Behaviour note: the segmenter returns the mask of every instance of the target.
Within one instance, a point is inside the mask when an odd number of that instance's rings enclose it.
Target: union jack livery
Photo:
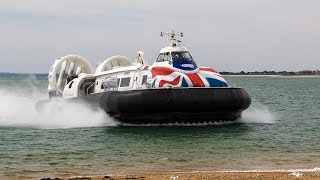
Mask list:
[[[161,50],[156,61],[149,69],[152,74],[152,87],[156,88],[177,87],[228,87],[227,82],[221,76],[218,72],[211,68],[207,67],[199,67],[193,59],[187,48],[179,46],[179,40],[173,38],[170,40],[174,41],[171,45],[162,49]],[[171,35],[175,36],[178,34],[171,33]]]
[[[222,78],[220,74],[213,69],[208,67],[200,67],[198,71],[195,73],[179,72],[179,71],[172,68],[166,67],[159,67],[155,66],[157,67],[150,67],[151,69],[152,76],[153,80],[152,81],[152,85],[154,88],[171,87],[227,87],[227,82]]]

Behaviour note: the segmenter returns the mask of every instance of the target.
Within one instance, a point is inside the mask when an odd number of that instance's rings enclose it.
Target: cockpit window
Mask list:
[[[173,61],[186,61],[184,60],[189,61],[193,61],[193,59],[190,53],[188,52],[172,52],[171,55],[172,53],[172,57]]]
[[[164,60],[164,54],[162,53],[161,55],[160,53],[156,61],[159,62],[165,61]]]
[[[159,54],[159,55],[156,61],[159,62],[167,61],[171,61],[171,56],[169,52],[165,52],[167,53],[163,53]]]
[[[164,53],[164,61],[171,61],[171,57],[169,52],[165,52],[167,53]]]

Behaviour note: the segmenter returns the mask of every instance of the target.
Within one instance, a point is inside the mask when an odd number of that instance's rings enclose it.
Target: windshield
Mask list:
[[[171,57],[169,52],[165,52],[167,53],[163,53],[159,54],[159,55],[156,61],[158,62],[169,61],[171,60]]]
[[[193,61],[193,59],[190,53],[188,52],[171,52],[173,62],[174,61]]]

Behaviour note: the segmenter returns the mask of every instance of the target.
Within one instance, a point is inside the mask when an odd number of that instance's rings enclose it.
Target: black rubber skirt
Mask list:
[[[153,123],[198,123],[222,121],[233,121],[241,117],[242,111],[249,107],[251,103],[251,99],[248,93],[244,89],[240,88],[173,88],[171,89],[154,89],[142,90],[120,91],[111,91],[100,93],[69,99],[67,101],[84,101],[95,107],[99,107],[101,108],[112,117],[124,123],[140,124]]]

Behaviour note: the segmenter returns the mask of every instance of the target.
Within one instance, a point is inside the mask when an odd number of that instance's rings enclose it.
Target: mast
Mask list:
[[[177,32],[173,30],[169,31],[171,32],[161,32],[160,35],[162,38],[165,34],[167,36],[167,40],[169,44],[169,46],[175,47],[178,46],[179,48],[181,40],[177,38],[182,37],[183,37],[183,33],[181,32]]]

